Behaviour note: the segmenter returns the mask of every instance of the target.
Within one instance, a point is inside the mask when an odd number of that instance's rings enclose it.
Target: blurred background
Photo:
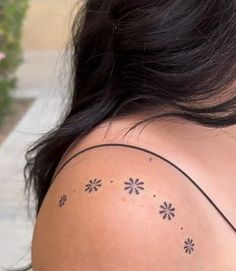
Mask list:
[[[55,126],[63,113],[68,95],[69,64],[70,52],[65,50],[70,37],[70,31],[74,15],[78,11],[81,2],[77,0],[0,0],[0,186],[0,271],[6,268],[19,267],[30,262],[30,246],[35,220],[32,203],[30,216],[27,211],[27,202],[24,192],[24,184],[23,169],[25,162],[24,154],[29,146],[43,134]]]

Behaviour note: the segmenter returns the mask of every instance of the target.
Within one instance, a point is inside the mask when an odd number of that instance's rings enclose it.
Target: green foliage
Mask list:
[[[16,85],[16,81],[15,72],[18,66],[22,60],[22,52],[20,40],[21,39],[22,29],[23,20],[28,6],[28,0],[0,0],[0,54],[2,53],[6,55],[5,59],[0,60],[0,126],[5,116],[9,111],[11,103],[10,92]]]

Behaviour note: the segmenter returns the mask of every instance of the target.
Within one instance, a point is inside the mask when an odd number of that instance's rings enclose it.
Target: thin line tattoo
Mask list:
[[[64,205],[67,200],[67,196],[66,195],[62,195],[59,201],[59,206],[60,208],[64,206]]]
[[[214,202],[192,178],[179,167],[164,157],[150,150],[140,147],[133,145],[117,143],[110,143],[108,144],[100,144],[89,147],[82,150],[73,155],[61,165],[61,166],[54,174],[52,181],[53,182],[64,167],[73,159],[79,155],[88,151],[103,147],[122,147],[126,148],[135,149],[149,154],[159,158],[176,169],[182,174],[186,177],[186,179],[192,183],[195,187],[215,209],[219,214],[231,228],[234,232],[236,232],[236,228],[224,214]]]
[[[93,180],[89,180],[89,183],[85,185],[85,189],[86,193],[88,191],[90,193],[94,191],[94,192],[98,191],[98,188],[102,186],[101,182],[103,182],[99,179],[95,179]]]
[[[159,212],[162,216],[163,214],[163,219],[169,218],[167,219],[170,220],[174,217],[175,217],[175,208],[173,208],[171,203],[167,204],[167,202],[164,202],[163,205],[160,205],[160,210]]]
[[[144,190],[144,186],[143,188],[144,182],[141,181],[137,178],[135,181],[133,178],[129,178],[129,181],[128,182],[124,182],[125,186],[124,190],[128,190],[129,192],[129,194],[136,193],[136,195],[140,193],[140,190]]]

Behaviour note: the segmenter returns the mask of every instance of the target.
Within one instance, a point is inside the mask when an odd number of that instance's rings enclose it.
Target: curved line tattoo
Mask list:
[[[236,232],[236,228],[223,213],[217,206],[213,201],[202,189],[197,183],[180,168],[172,162],[162,156],[144,148],[132,145],[127,144],[115,143],[111,143],[107,144],[101,144],[92,146],[84,149],[75,154],[64,163],[58,170],[52,179],[51,183],[52,183],[60,172],[72,159],[85,152],[91,150],[102,147],[125,147],[127,148],[139,150],[159,158],[175,168],[176,169],[186,177],[203,195],[215,209],[233,230],[235,232]]]

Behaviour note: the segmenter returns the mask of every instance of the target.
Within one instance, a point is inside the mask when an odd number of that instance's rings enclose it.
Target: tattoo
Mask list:
[[[61,197],[59,201],[59,207],[63,207],[63,206],[65,203],[67,199],[67,197],[68,196],[65,195],[61,196]]]
[[[137,195],[141,193],[139,192],[144,189],[144,182],[140,180],[137,178],[129,178],[129,180],[123,183],[125,184],[124,190],[126,190],[131,194],[133,193]],[[172,203],[163,202],[162,206],[161,204],[159,214],[163,216],[161,218],[171,220],[175,215],[175,209],[172,204]],[[102,185],[102,180],[100,179],[96,179],[96,178],[92,180],[90,178],[89,182],[85,186],[85,191],[89,192],[89,193],[98,191],[99,187],[103,186]],[[183,248],[186,254],[192,254],[194,250],[195,245],[193,241],[194,240],[189,238],[184,241],[184,244]],[[59,203],[59,207],[62,208],[65,204],[67,200],[67,195],[63,194],[60,198]],[[110,184],[114,182],[114,180],[110,180]],[[183,225],[179,228],[183,231]],[[156,194],[153,194],[153,197],[156,198]],[[74,188],[73,193],[77,190],[75,189]],[[152,158],[149,158],[149,161],[151,161]]]
[[[171,203],[167,204],[165,201],[164,204],[160,206],[161,210],[158,212],[163,215],[163,219],[169,218],[167,219],[171,220],[171,218],[175,216],[175,208],[172,208],[172,204]]]
[[[185,253],[191,254],[194,250],[194,245],[196,244],[194,244],[192,239],[188,238],[184,243],[185,244],[184,247]]]
[[[127,190],[129,190],[129,194],[133,193],[134,191],[136,194],[140,194],[139,193],[140,190],[144,190],[144,186],[143,188],[144,182],[141,181],[137,178],[134,182],[134,179],[133,178],[129,178],[129,181],[128,182],[124,182],[125,186],[126,185],[124,189]]]
[[[89,183],[85,185],[86,189],[85,187],[85,191],[88,191],[90,194],[92,191],[96,191],[99,189],[97,188],[102,186],[101,181],[102,180],[93,179],[95,180],[89,180]]]

